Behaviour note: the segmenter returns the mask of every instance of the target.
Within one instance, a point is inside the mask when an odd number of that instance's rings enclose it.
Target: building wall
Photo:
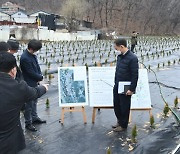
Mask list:
[[[4,21],[5,20],[10,21],[10,16],[7,14],[0,12],[0,21]]]
[[[7,3],[2,4],[2,8],[1,9],[6,13],[11,14],[17,12],[19,9],[24,10],[25,10],[25,8],[16,4],[9,2],[5,2]]]
[[[28,18],[28,17],[25,13],[21,12],[17,12],[17,13],[11,15],[12,18]]]
[[[16,22],[17,23],[35,23],[36,22],[36,18],[31,18],[29,17],[24,13],[20,11],[12,15],[11,16],[12,21]]]
[[[47,13],[42,11],[40,11],[35,13],[34,13],[29,16],[32,17],[38,17],[39,14],[51,15]]]

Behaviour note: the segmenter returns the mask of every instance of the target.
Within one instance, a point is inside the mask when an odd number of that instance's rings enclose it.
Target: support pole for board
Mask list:
[[[131,123],[132,119],[132,111],[130,109],[129,118],[129,123]]]
[[[130,110],[129,119],[129,123],[132,122],[132,111],[148,111],[149,113],[149,117],[153,116],[152,115],[152,108],[145,108],[143,109],[132,109]]]
[[[92,119],[92,123],[95,123],[96,112],[97,108],[98,110],[101,109],[113,109],[113,107],[93,107]]]
[[[93,108],[92,121],[93,124],[95,122],[96,112],[96,108],[94,106]]]
[[[152,108],[145,108],[143,109],[132,109],[130,110],[129,119],[129,123],[132,122],[132,111],[148,111],[149,113],[150,118],[152,115]],[[96,113],[96,109],[113,109],[113,107],[93,107],[92,120],[93,125],[95,122]]]
[[[102,67],[101,63],[99,61],[97,64],[97,67]],[[98,108],[98,112],[100,112],[100,108]],[[96,109],[95,108],[95,110],[96,110]],[[95,114],[95,113],[94,112],[94,114]]]
[[[86,114],[84,106],[80,107],[82,108],[78,107],[62,107],[61,116],[61,117],[59,121],[63,126],[64,123],[64,116],[65,112],[82,112],[84,124],[87,124],[87,121]]]

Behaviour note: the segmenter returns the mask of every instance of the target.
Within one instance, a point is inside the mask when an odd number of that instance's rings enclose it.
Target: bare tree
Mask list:
[[[89,6],[89,5],[86,0],[67,0],[67,2],[66,0],[62,6],[64,7],[62,7],[60,13],[61,11],[61,14],[65,16],[66,20],[67,27],[69,31],[76,30],[78,26],[79,25],[78,20],[81,21],[85,15],[86,12]]]
[[[140,33],[149,34],[163,34],[167,33],[172,34],[180,34],[180,20],[179,16],[180,16],[179,12],[180,5],[179,0],[42,0],[35,0],[37,1],[29,0],[14,0],[12,1],[24,6],[27,10],[29,12],[40,10],[43,10],[52,13],[61,14],[66,16],[67,22],[67,26],[70,31],[77,28],[78,26],[75,18],[81,20],[82,18],[88,21],[93,21],[95,27],[101,28],[106,27],[109,29],[115,29],[119,32],[123,34],[124,33],[128,33],[134,30],[138,30]],[[6,1],[8,0],[1,0],[0,5]],[[61,8],[61,11],[58,9]]]

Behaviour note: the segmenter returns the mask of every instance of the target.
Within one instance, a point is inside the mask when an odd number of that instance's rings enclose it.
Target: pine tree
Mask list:
[[[50,107],[49,104],[50,103],[48,97],[46,100],[46,108],[49,108]]]
[[[169,113],[169,108],[167,104],[164,106],[164,108],[163,112],[165,117],[167,117],[168,111]]]
[[[88,70],[88,64],[86,62],[85,67],[86,65],[86,70]]]
[[[177,95],[174,101],[174,108],[177,108],[178,104],[178,98]]]
[[[45,78],[47,78],[47,70],[46,68],[44,72]]]
[[[155,128],[154,124],[155,120],[154,122],[154,116],[152,114],[150,117],[150,126],[153,128]]]
[[[97,66],[97,63],[95,62],[94,66]]]
[[[165,65],[163,61],[163,69]]]
[[[176,62],[176,60],[174,60],[173,63],[174,65]]]
[[[48,76],[50,82],[52,78],[52,75],[50,74]]]
[[[160,66],[160,65],[159,62],[157,67],[159,70]]]
[[[171,62],[169,60],[168,62],[168,66],[170,66]]]
[[[150,72],[151,67],[149,64],[148,69]]]
[[[107,150],[107,154],[112,154],[110,147],[108,147]]]
[[[51,63],[49,61],[48,64],[48,70],[50,67]]]
[[[135,124],[132,130],[132,134],[131,132],[132,136],[131,138],[133,143],[137,142],[136,141],[137,131],[136,124]]]

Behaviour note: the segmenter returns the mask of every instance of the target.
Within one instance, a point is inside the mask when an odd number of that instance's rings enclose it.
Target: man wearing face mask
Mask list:
[[[19,42],[17,40],[13,39],[9,39],[7,42],[9,46],[9,52],[12,54],[14,54],[18,52],[19,46]]]
[[[47,85],[39,86],[35,88],[33,88],[27,85],[26,82],[22,81],[18,82],[19,81],[15,80],[16,74],[16,60],[14,56],[6,51],[4,52],[0,52],[0,153],[3,154],[15,154],[19,151],[25,148],[25,140],[23,132],[20,121],[20,111],[24,103],[24,102],[28,102],[38,98],[45,94],[48,89]]]
[[[135,54],[133,54],[127,47],[127,41],[124,39],[118,39],[114,41],[115,49],[120,53],[117,57],[116,71],[115,74],[115,83],[113,91],[113,95],[114,109],[115,114],[117,118],[117,124],[113,126],[112,127],[114,131],[118,132],[126,130],[128,126],[129,114],[130,113],[131,99],[132,94],[135,93],[136,85],[137,87],[138,75],[138,60]],[[119,95],[118,90],[119,82],[123,82],[124,81],[128,81],[131,83],[128,90],[124,93],[120,93]]]
[[[9,50],[7,51],[14,55],[15,54],[18,52],[19,46],[19,42],[17,40],[13,39],[9,39],[7,42],[8,46],[9,44]],[[19,81],[23,80],[23,78],[21,70],[17,65],[17,69],[16,80]],[[24,110],[24,106],[23,109],[21,110]]]
[[[37,51],[41,49],[42,48],[42,44],[40,41],[33,39],[35,40],[30,40],[28,44],[28,48],[24,51],[20,59],[20,65],[24,79],[30,87],[37,87],[39,83],[39,82],[43,80],[43,78],[40,67],[38,63],[37,56],[35,55]],[[27,102],[25,106],[25,115],[24,113],[25,119],[26,130],[27,129],[31,131],[37,131],[33,124],[39,124],[46,123],[46,121],[39,118],[37,112],[37,99],[30,102]]]

